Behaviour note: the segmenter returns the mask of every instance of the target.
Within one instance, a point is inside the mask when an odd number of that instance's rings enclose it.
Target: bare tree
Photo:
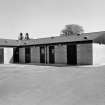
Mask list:
[[[66,28],[61,31],[61,35],[59,36],[67,36],[74,35],[78,35],[84,32],[84,28],[83,30],[82,26],[75,24],[68,24],[70,25],[66,25],[65,27]]]

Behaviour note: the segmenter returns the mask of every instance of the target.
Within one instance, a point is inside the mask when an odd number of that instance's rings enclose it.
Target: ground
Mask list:
[[[105,66],[66,66],[62,67],[50,66],[28,65],[0,65],[0,105],[105,105]]]

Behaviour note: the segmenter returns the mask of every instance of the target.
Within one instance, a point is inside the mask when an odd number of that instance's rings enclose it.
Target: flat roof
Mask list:
[[[0,46],[7,47],[14,47],[19,46],[18,40],[6,39],[0,39]]]
[[[98,32],[86,33],[80,34],[82,35],[77,35],[63,36],[50,37],[44,38],[35,39],[25,40],[19,40],[5,39],[0,39],[0,46],[9,47],[23,46],[34,45],[47,44],[62,43],[73,42],[77,42],[82,41],[80,42],[84,41],[82,42],[86,41],[90,41],[90,40],[97,43],[104,43],[105,45],[105,31],[102,31]]]
[[[100,42],[105,43],[105,31],[101,31],[101,32],[86,33],[84,33],[80,35],[63,36],[58,36],[54,37],[42,38],[36,39],[24,40],[20,41],[20,45],[22,46],[23,45],[33,45],[48,44],[61,43],[72,42],[85,41],[89,41],[89,40],[93,41],[97,43],[102,43]]]

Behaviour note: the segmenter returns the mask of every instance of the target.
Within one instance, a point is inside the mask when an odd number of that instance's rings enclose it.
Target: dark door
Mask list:
[[[49,46],[49,63],[53,64],[54,62],[55,64],[55,55],[54,46]]]
[[[45,63],[45,47],[40,47],[40,63]]]
[[[30,53],[30,47],[26,47],[25,50],[25,63],[30,63],[31,59],[31,53],[30,55],[31,51]]]
[[[77,50],[76,45],[67,45],[67,64],[73,65],[77,64]]]
[[[13,48],[13,62],[15,63],[19,63],[19,48]]]
[[[2,48],[0,48],[0,63],[4,63],[4,49]]]

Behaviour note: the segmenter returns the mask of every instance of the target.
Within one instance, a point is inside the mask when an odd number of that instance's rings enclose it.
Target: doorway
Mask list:
[[[30,47],[26,47],[25,50],[25,63],[30,63],[31,61],[31,56]]]
[[[74,65],[78,64],[77,63],[77,49],[76,45],[67,45],[67,64]]]
[[[55,62],[55,53],[54,46],[49,46],[49,62],[50,64],[54,64]]]
[[[45,63],[45,47],[40,47],[40,63]]]
[[[19,63],[19,48],[13,48],[13,62],[15,63]]]
[[[4,63],[4,49],[2,48],[0,48],[0,62],[1,64]]]

